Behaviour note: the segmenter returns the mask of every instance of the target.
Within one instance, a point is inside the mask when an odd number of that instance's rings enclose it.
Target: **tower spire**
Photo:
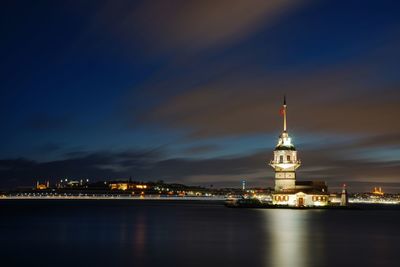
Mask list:
[[[284,124],[284,132],[288,131],[287,130],[287,126],[286,111],[286,106],[287,108],[286,101],[286,95],[284,95],[283,108]]]

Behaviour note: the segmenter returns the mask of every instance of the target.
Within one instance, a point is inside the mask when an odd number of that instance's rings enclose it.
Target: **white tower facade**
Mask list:
[[[275,171],[275,191],[280,192],[289,191],[295,189],[296,185],[296,175],[295,171],[301,164],[301,163],[297,156],[297,152],[295,148],[287,131],[287,112],[286,97],[284,97],[284,101],[283,106],[281,112],[283,116],[283,131],[279,138],[278,143],[274,151],[274,158],[269,164]]]

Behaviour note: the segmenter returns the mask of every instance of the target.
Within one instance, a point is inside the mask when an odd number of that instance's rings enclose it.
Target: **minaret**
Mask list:
[[[275,171],[275,191],[278,192],[286,191],[295,189],[295,185],[296,177],[295,171],[301,164],[297,157],[297,151],[292,143],[287,131],[287,111],[286,98],[284,95],[284,99],[282,108],[281,113],[283,116],[283,131],[279,138],[278,143],[274,151],[274,158],[269,164]]]

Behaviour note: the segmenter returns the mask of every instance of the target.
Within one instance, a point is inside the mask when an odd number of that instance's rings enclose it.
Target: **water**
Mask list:
[[[166,201],[136,201],[122,200],[86,201],[0,200],[0,266],[11,266],[224,266],[228,267],[245,266],[400,266],[400,210],[395,208],[359,210],[302,210],[232,209],[226,208],[219,203],[190,201],[186,202]]]

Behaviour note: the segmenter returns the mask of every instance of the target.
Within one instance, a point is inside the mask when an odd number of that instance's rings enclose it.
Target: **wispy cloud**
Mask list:
[[[225,0],[209,1],[178,1],[159,1],[145,2],[141,5],[131,5],[125,2],[118,3],[111,1],[102,7],[93,19],[93,27],[98,28],[103,24],[105,30],[110,32],[127,42],[136,42],[138,37],[146,41],[147,47],[156,50],[174,49],[186,52],[234,43],[243,39],[261,28],[272,24],[292,9],[299,6],[303,1],[276,0],[266,1],[257,0],[253,1]]]

